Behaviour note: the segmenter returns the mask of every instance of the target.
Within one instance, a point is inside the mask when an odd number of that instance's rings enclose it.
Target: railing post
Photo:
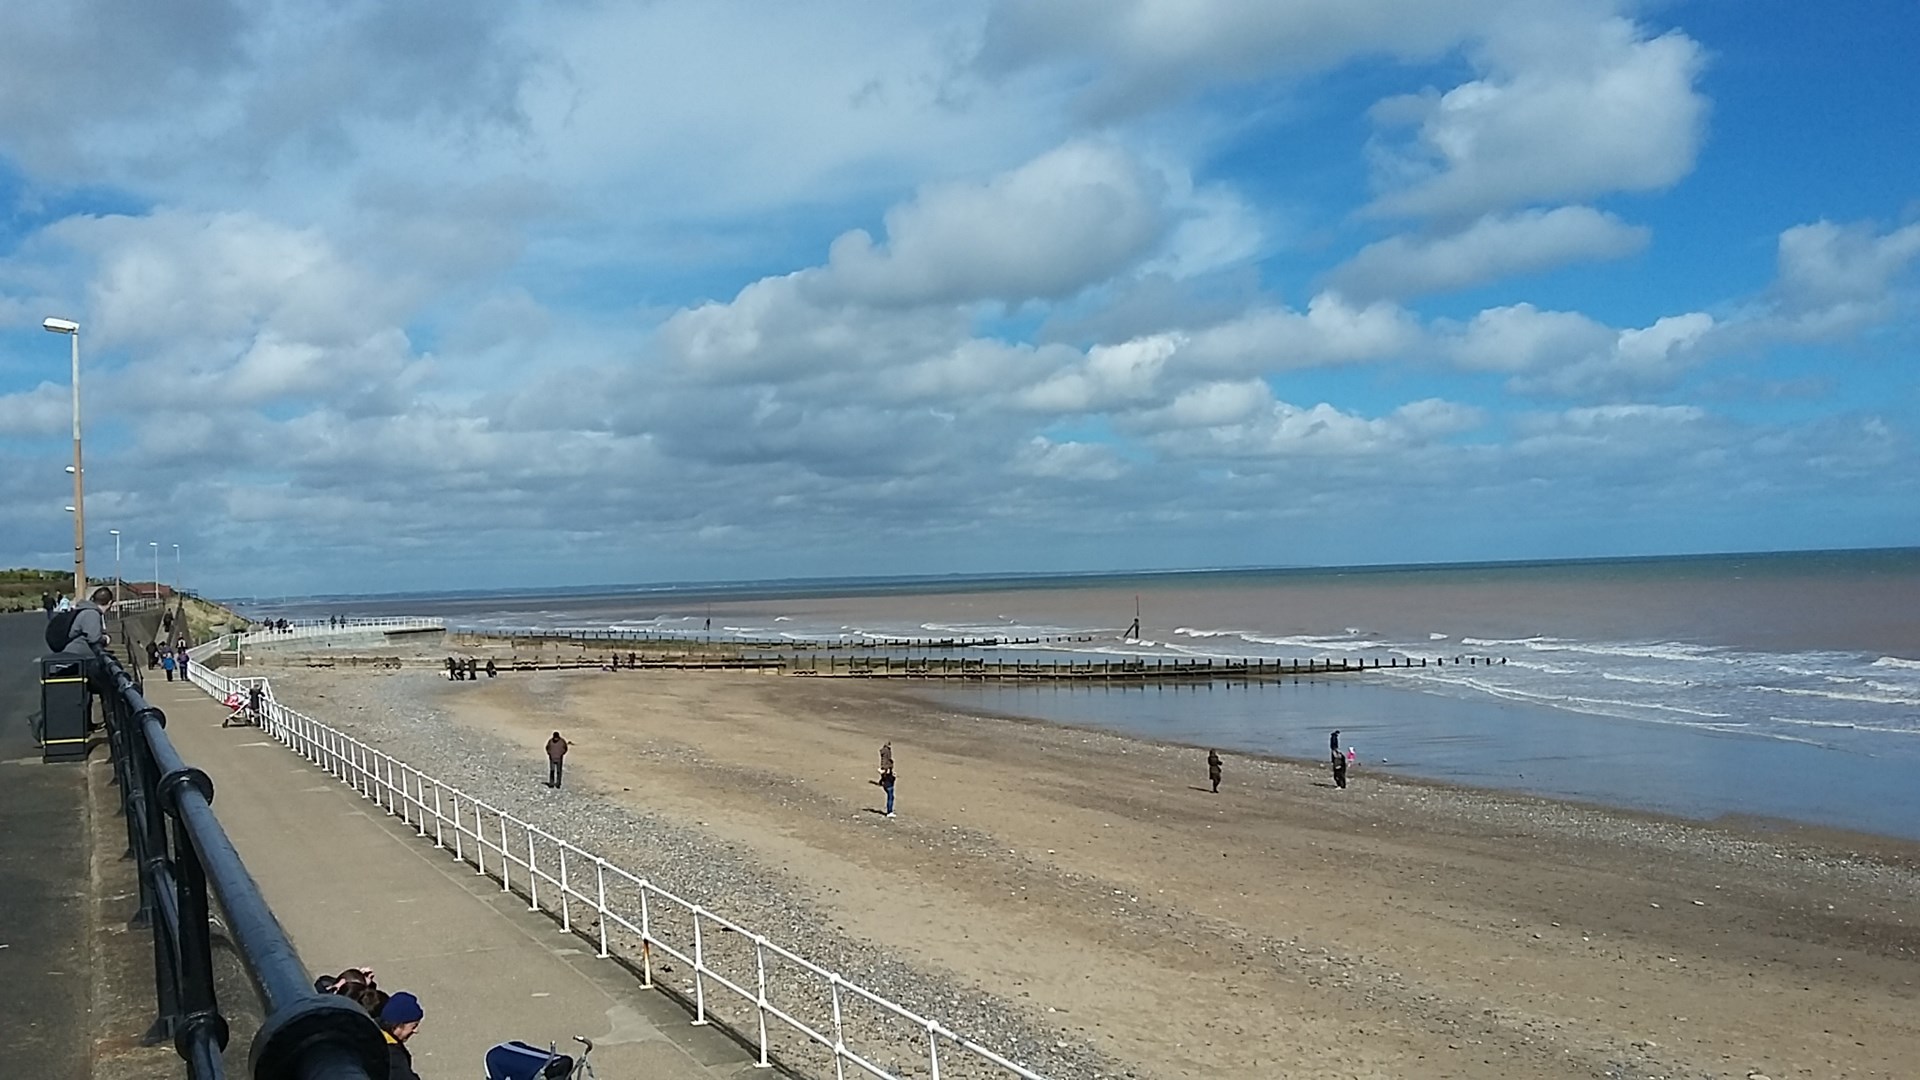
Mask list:
[[[652,889],[648,881],[643,879],[640,886],[641,908],[643,986],[650,989],[653,985],[653,979],[651,959],[651,950],[652,936],[650,918],[650,894]],[[605,955],[603,938],[603,956]]]
[[[499,815],[500,856],[502,892],[510,892],[510,867],[511,859],[508,846],[508,833],[506,817],[503,811],[496,811]]]
[[[698,904],[692,907],[694,934],[694,960],[696,1016],[692,1023],[697,1026],[705,1025],[709,1022],[706,1017],[704,1003],[704,978],[705,972],[702,925],[701,919],[702,909]]]
[[[605,859],[595,856],[597,887],[596,911],[599,928],[599,958],[606,958],[610,955],[608,949],[607,915],[605,881]],[[642,893],[643,952],[645,944],[646,916],[646,901],[644,887]],[[643,986],[651,988],[650,965],[646,965],[643,959]]]
[[[940,1068],[938,1052],[938,1026],[936,1021],[930,1019],[926,1022],[930,1071],[930,1080],[940,1080]]]
[[[765,950],[767,939],[762,935],[756,934],[754,939],[757,976],[757,1009],[759,1044],[759,1058],[755,1067],[764,1068],[770,1067],[767,1025],[766,1020],[768,1007]]]
[[[538,884],[539,876],[536,866],[536,854],[533,827],[529,824],[526,829],[528,861],[528,871],[530,911],[536,911],[540,909],[538,898]]]
[[[566,857],[568,846],[563,842],[559,848],[559,874],[561,903],[562,927],[563,932],[571,933],[569,884]]]
[[[845,1059],[844,1025],[841,1000],[841,976],[836,972],[830,974],[830,983],[834,1037],[833,1051],[836,1080],[845,1080]]]
[[[434,814],[436,822],[435,835],[435,848],[444,850],[443,835],[443,829],[444,815],[442,810],[441,799],[442,785],[436,777],[435,784],[435,791]]]

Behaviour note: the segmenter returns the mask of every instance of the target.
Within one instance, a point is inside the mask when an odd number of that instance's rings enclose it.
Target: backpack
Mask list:
[[[77,607],[52,614],[46,625],[46,640],[49,648],[55,652],[62,652],[78,636],[73,629],[73,624],[78,613]]]

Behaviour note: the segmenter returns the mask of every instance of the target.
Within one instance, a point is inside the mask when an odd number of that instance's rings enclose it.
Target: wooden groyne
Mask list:
[[[1450,665],[1496,665],[1505,661],[1494,657],[1415,658],[1257,659],[1252,660],[1135,658],[1096,660],[1004,660],[958,657],[924,657],[785,655],[758,656],[640,653],[561,658],[495,658],[496,670],[503,674],[563,670],[637,671],[654,670],[740,670],[816,678],[1033,682],[1159,682],[1229,680],[1262,680],[1361,673]],[[444,658],[320,654],[304,658],[307,667],[447,670]]]
[[[513,630],[450,632],[449,640],[459,645],[498,642],[535,647],[544,644],[572,644],[584,647],[601,646],[699,647],[781,652],[806,652],[848,650],[928,651],[976,648],[1037,647],[1064,644],[1084,644],[1097,640],[1093,635],[1014,637],[948,637],[817,640],[780,638],[754,639],[721,636],[610,630]]]

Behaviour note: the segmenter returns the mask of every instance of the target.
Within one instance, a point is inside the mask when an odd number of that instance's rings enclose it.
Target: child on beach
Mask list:
[[[1208,769],[1213,793],[1218,793],[1222,777],[1222,760],[1215,749],[1210,749],[1207,759]]]

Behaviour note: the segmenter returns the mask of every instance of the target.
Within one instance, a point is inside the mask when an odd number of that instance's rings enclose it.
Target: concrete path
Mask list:
[[[220,728],[227,710],[190,685],[149,680],[146,691],[169,718],[169,732],[186,761],[205,770],[216,783],[215,810],[304,961],[317,973],[371,965],[383,990],[413,990],[423,1003],[427,1018],[410,1044],[418,1071],[430,1080],[482,1077],[485,1048],[507,1039],[567,1045],[577,1033],[595,1040],[594,1063],[601,1077],[700,1080],[761,1074],[745,1050],[711,1027],[693,1027],[685,1011],[618,968],[484,877],[418,838],[415,832],[253,728]]]
[[[0,615],[0,1009],[8,1074],[63,1080],[77,1080],[88,1075],[91,1040],[89,1017],[90,989],[88,808],[85,763],[43,764],[29,724],[40,708],[37,658],[46,652],[43,613]]]

